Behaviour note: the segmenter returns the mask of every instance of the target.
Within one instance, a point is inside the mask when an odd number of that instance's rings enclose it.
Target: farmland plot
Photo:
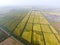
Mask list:
[[[22,44],[31,45],[60,45],[59,40],[60,42],[60,35],[56,30],[49,22],[46,18],[45,16],[44,18],[44,16],[41,12],[37,11],[33,11],[29,12],[26,12],[22,13],[22,15],[19,14],[12,17],[11,16],[11,20],[10,18],[6,21],[4,21],[6,22],[2,24],[6,27],[7,27],[14,37],[20,41],[24,43]],[[25,44],[25,42],[26,42],[26,43]]]

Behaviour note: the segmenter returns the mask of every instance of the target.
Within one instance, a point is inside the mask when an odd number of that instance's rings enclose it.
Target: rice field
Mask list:
[[[56,31],[56,29],[51,25],[50,22],[46,19],[46,17],[44,16],[44,14],[42,14],[40,11],[34,11],[34,10],[33,11],[27,11],[22,13],[22,14],[14,15],[6,20],[6,21],[4,21],[5,22],[1,21],[2,26],[1,26],[3,28],[3,27],[6,28],[6,31],[9,32],[10,34],[13,35],[15,38],[18,39],[19,41],[23,42],[24,45],[60,45],[60,34]],[[3,23],[2,22],[3,22]],[[8,30],[7,30],[8,29]]]

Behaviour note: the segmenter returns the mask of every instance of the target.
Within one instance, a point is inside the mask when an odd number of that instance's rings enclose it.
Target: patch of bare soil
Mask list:
[[[22,45],[22,43],[17,40],[16,40],[11,37],[8,38],[2,42],[1,41],[0,45]]]

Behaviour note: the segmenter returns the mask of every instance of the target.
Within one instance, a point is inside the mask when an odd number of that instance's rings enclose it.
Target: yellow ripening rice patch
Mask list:
[[[38,18],[39,16],[38,12],[35,13],[35,18]]]
[[[35,16],[34,13],[31,13],[31,17],[34,17]]]
[[[42,16],[44,18],[43,14],[39,13],[41,14],[39,14],[41,18]]]
[[[37,45],[44,45],[44,41],[42,35],[36,34],[36,32],[33,32],[33,41],[34,43],[32,44]]]
[[[41,18],[42,16],[41,17],[39,13],[38,15],[38,18]]]
[[[40,18],[40,23],[43,24],[49,24],[49,22],[44,18]]]
[[[54,35],[55,34],[44,33],[45,41],[46,41],[46,45],[60,45],[60,44]]]
[[[47,26],[49,25],[41,25],[42,29],[43,32],[47,32],[52,33],[49,27]]]
[[[37,16],[35,13],[34,18],[38,18],[38,14]]]
[[[44,16],[42,15],[40,15],[40,18],[44,18]]]
[[[31,42],[31,38],[32,32],[32,24],[29,24],[29,22],[24,30],[22,37],[23,38],[28,41]]]
[[[31,43],[31,35],[32,31],[30,31],[24,30],[22,37],[23,38]]]
[[[45,18],[40,16],[41,21],[43,19]]]
[[[56,34],[58,34],[58,33],[54,27],[50,25],[51,30]]]
[[[39,19],[38,15],[35,14],[34,21],[34,23],[39,23]]]
[[[39,23],[39,19],[38,18],[34,18],[34,23]]]
[[[33,29],[35,31],[41,31],[40,25],[38,24],[34,24]]]
[[[28,14],[25,18],[24,16],[24,20],[23,18],[22,23],[26,23],[26,22],[28,19],[29,15]]]
[[[60,35],[58,35],[60,34],[56,35],[59,41],[60,41]]]
[[[26,23],[20,23],[13,33],[14,34],[18,36],[20,36],[20,32],[21,32],[25,24]]]
[[[30,17],[28,21],[28,23],[33,23],[33,17]]]
[[[29,23],[28,23],[25,29],[26,30],[32,30],[32,22],[31,24]]]
[[[44,17],[40,12],[39,16],[40,14],[40,17]]]
[[[36,11],[35,13],[36,17],[38,15]]]
[[[43,24],[49,24],[49,23],[42,14],[41,16],[40,14],[40,23]]]

